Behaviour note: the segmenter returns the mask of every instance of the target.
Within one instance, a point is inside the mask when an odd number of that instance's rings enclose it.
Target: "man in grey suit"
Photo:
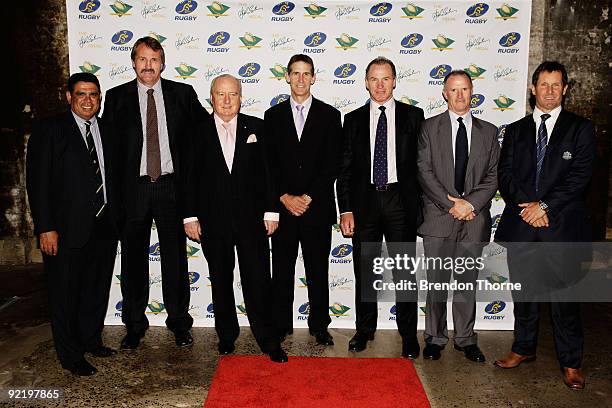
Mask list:
[[[481,256],[484,245],[490,238],[491,224],[490,205],[497,188],[497,167],[499,156],[499,146],[497,140],[497,127],[471,115],[470,108],[473,86],[470,76],[465,71],[452,71],[444,80],[443,94],[448,106],[448,110],[425,121],[418,142],[418,177],[423,193],[423,222],[417,231],[423,238],[426,258],[476,258]],[[455,290],[453,296],[454,348],[465,353],[466,358],[476,362],[484,362],[485,358],[477,344],[477,337],[473,330],[475,318],[475,290]],[[442,350],[448,341],[447,318],[447,290],[429,290],[427,296],[424,358],[435,360],[440,358]],[[439,264],[427,270],[428,282],[449,282],[452,272],[456,281],[474,284],[479,274],[476,267],[466,268],[444,269]]]

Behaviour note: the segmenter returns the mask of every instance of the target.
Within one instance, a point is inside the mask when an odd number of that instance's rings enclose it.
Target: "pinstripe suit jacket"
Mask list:
[[[418,143],[418,177],[423,193],[423,212],[424,220],[418,230],[419,235],[445,238],[451,234],[455,222],[467,222],[469,242],[486,242],[490,240],[491,220],[490,211],[491,201],[497,189],[497,167],[500,149],[497,139],[497,128],[490,123],[472,116],[471,141],[466,175],[464,199],[471,203],[475,208],[476,218],[471,221],[456,221],[449,212],[454,204],[447,198],[447,194],[456,197],[460,197],[454,186],[454,162],[452,144],[452,130],[450,116],[448,110],[438,115],[427,119],[422,127]]]

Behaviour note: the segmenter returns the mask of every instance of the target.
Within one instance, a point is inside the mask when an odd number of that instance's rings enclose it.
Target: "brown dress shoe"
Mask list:
[[[563,380],[566,386],[573,390],[580,390],[584,389],[585,385],[585,379],[582,373],[580,368],[574,369],[576,368],[568,368],[565,367],[562,369],[563,373]]]
[[[495,366],[506,369],[518,367],[521,363],[534,361],[537,357],[534,355],[521,355],[511,351],[506,358],[497,360],[494,363]]]

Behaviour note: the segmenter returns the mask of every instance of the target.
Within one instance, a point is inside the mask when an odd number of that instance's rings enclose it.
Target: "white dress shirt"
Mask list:
[[[548,113],[552,116],[546,120],[545,124],[547,132],[547,145],[550,140],[554,126],[557,120],[562,109],[562,106],[559,106]],[[540,125],[542,121],[541,117],[544,113],[536,106],[533,112],[533,118],[536,126],[535,135],[535,140],[537,144],[537,136]]]
[[[393,98],[391,98],[382,105],[370,99],[370,156],[371,160],[370,163],[374,163],[374,155],[377,125],[381,112],[379,108],[381,106],[385,106],[385,113],[387,120],[387,183],[398,183],[396,161],[396,146],[395,123],[395,102]],[[373,176],[373,166],[370,167],[370,180],[372,184],[374,183]]]
[[[151,88],[148,87],[137,80],[139,105],[143,134],[143,142],[141,158],[140,172],[140,176],[147,176],[147,137],[146,133],[148,89],[153,89],[154,91],[153,95],[156,106],[158,132],[160,149],[161,171],[162,175],[174,173],[170,148],[163,94],[160,80]]]
[[[463,122],[466,128],[467,135],[468,151],[468,156],[471,148],[471,140],[472,120],[472,116],[470,111],[469,111],[463,115],[459,115],[449,110],[450,117],[452,129],[451,136],[452,134],[452,144],[453,160],[455,160],[456,140],[457,135],[459,127],[459,123],[457,119],[462,116]]]
[[[107,199],[105,181],[105,177],[104,156],[101,138],[98,124],[96,116],[93,116],[89,121],[91,124],[90,128],[96,150],[99,165],[102,177],[104,196],[104,202],[107,203]],[[74,118],[77,124],[86,147],[87,147],[86,134],[86,121],[77,115],[73,111],[72,113]]]
[[[311,107],[313,98],[310,94],[309,97],[301,104],[303,107],[302,111],[304,119],[304,125],[306,122],[310,107]],[[292,111],[294,125],[296,124],[297,114],[298,116],[298,111],[295,105],[299,105],[291,96],[290,103]],[[301,140],[301,133],[298,131],[296,126],[296,132],[298,136],[298,140]]]

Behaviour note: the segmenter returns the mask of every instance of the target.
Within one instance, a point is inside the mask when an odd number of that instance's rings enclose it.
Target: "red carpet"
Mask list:
[[[280,407],[297,408],[301,407],[316,408],[350,407],[387,408],[430,407],[426,394],[411,362],[405,359],[290,357],[289,362],[284,364],[273,364],[266,356],[228,356],[221,358],[205,403],[205,408],[217,408],[256,407],[273,408]]]

